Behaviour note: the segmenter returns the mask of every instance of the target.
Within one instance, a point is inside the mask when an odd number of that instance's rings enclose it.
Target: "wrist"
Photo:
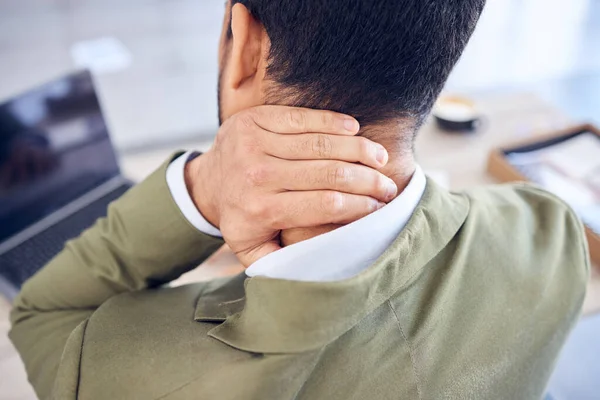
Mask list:
[[[184,171],[185,184],[192,200],[197,209],[207,221],[218,229],[220,221],[218,217],[218,212],[214,198],[214,192],[211,188],[210,176],[209,169],[207,164],[208,154],[203,154],[186,164]]]

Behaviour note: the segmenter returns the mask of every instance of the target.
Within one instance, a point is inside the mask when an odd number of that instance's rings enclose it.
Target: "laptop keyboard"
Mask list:
[[[120,197],[128,190],[130,186],[121,186],[113,191],[52,226],[4,254],[0,256],[0,275],[13,286],[20,288],[24,282],[32,276],[62,250],[67,241],[79,236],[82,232],[93,225],[98,218],[106,216],[108,204]]]

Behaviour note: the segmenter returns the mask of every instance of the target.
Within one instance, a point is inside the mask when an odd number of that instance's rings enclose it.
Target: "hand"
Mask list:
[[[228,119],[220,129],[212,149],[189,163],[186,169],[186,183],[196,206],[208,221],[219,228],[228,244],[246,267],[268,254],[280,249],[279,235],[282,230],[334,224],[347,224],[363,217],[382,207],[396,196],[397,190],[395,183],[377,170],[386,165],[389,156],[382,146],[365,138],[355,136],[360,128],[356,119],[333,112],[275,106],[262,106],[244,111]]]

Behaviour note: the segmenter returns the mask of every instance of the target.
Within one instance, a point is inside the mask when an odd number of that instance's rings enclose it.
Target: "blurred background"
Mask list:
[[[102,103],[117,149],[126,152],[199,138],[210,138],[217,130],[216,84],[217,78],[216,53],[224,6],[224,0],[0,0],[0,101],[82,66],[93,66]],[[577,120],[599,120],[600,94],[600,0],[488,0],[488,5],[473,39],[448,84],[450,90],[465,93],[519,89],[537,93]]]

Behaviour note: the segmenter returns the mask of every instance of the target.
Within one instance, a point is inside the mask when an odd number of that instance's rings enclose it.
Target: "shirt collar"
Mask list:
[[[224,322],[208,332],[210,336],[237,349],[255,353],[295,353],[319,349],[343,334],[394,295],[404,290],[425,266],[448,245],[466,220],[469,210],[469,199],[464,195],[450,193],[428,180],[423,198],[404,229],[385,252],[368,268],[350,279],[332,282],[305,282],[256,277],[247,279],[243,274],[224,284],[223,288],[199,297],[194,320],[204,322]]]
[[[249,267],[245,273],[250,277],[263,277],[301,281],[326,282],[346,279],[356,275],[371,265],[392,243],[406,225],[422,197],[426,186],[426,178],[421,168],[417,166],[414,175],[406,188],[399,196],[386,206],[364,218],[328,233],[284,248],[261,259]]]

